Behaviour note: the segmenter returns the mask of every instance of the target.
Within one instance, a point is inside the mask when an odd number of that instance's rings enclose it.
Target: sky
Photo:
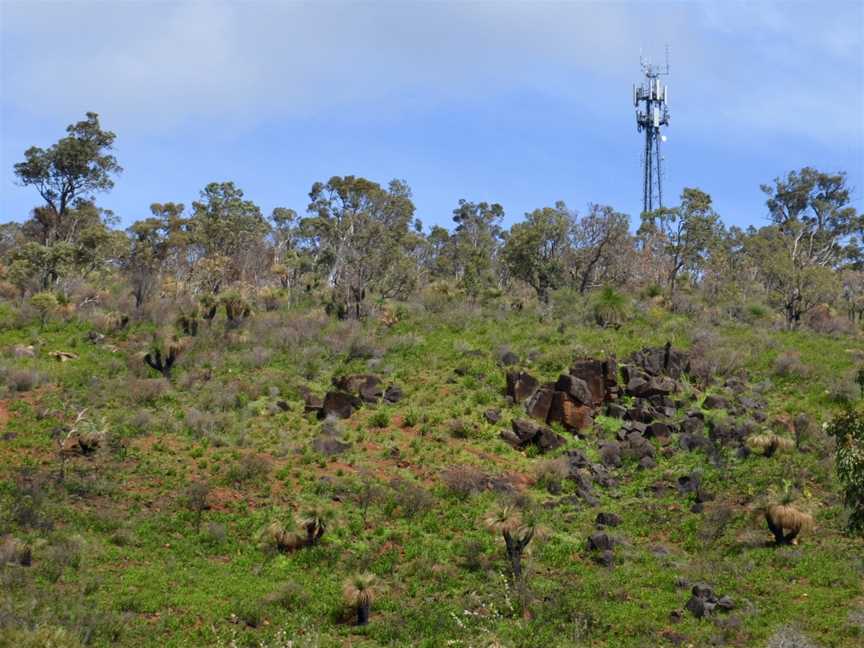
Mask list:
[[[803,166],[848,173],[855,207],[864,210],[864,2],[489,2],[201,2],[0,0],[0,222],[24,220],[40,199],[33,188],[18,186],[12,169],[29,146],[50,146],[89,110],[99,113],[103,127],[117,133],[115,153],[124,170],[112,191],[97,197],[97,205],[113,210],[124,226],[148,216],[151,202],[191,203],[208,182],[232,180],[267,214],[277,205],[305,212],[312,183],[338,175],[360,175],[383,184],[394,178],[407,180],[423,224],[449,226],[459,199],[502,203],[508,226],[533,209],[563,201],[583,214],[589,203],[609,204],[637,220],[641,206],[641,136],[636,129],[630,86],[640,80],[640,55],[662,64],[666,45],[670,54],[669,96],[670,124],[666,130],[664,199],[672,204],[685,185],[707,190],[726,225],[765,225],[766,211],[760,185]]]

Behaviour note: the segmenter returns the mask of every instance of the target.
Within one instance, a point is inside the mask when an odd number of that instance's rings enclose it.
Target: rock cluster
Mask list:
[[[716,610],[728,611],[734,609],[734,601],[728,596],[717,597],[710,586],[702,584],[695,584],[691,591],[691,596],[685,606],[696,618],[702,618],[710,615]]]
[[[521,419],[512,421],[512,430],[503,430],[500,436],[503,440],[514,447],[523,449],[530,445],[536,446],[541,453],[559,448],[566,443],[564,438],[546,426],[540,425],[532,421]]]
[[[332,378],[332,383],[335,389],[327,392],[322,399],[307,388],[301,388],[301,392],[307,412],[315,412],[319,419],[333,418],[347,419],[364,404],[376,404],[381,402],[398,403],[403,397],[402,389],[398,385],[391,384],[385,387],[381,379],[373,374],[351,374]]]
[[[566,429],[576,432],[590,427],[593,421],[594,410],[605,402],[615,400],[619,394],[617,379],[617,365],[614,358],[605,360],[581,359],[576,361],[567,374],[561,374],[556,382],[541,385],[537,379],[525,371],[517,370],[508,371],[506,376],[507,396],[515,403],[526,402],[526,411],[531,418],[547,423],[558,422]]]

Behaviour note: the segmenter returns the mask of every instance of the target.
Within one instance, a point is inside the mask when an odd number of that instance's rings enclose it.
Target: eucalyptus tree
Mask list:
[[[587,214],[575,220],[571,236],[572,246],[569,270],[580,293],[584,293],[590,288],[606,283],[622,283],[630,274],[629,267],[632,263],[633,242],[629,230],[629,217],[609,206],[591,203]]]
[[[413,289],[416,278],[416,266],[411,260],[420,240],[419,233],[421,225],[414,217],[415,210],[410,189],[404,181],[394,180],[385,188],[377,183],[361,177],[349,176],[333,176],[327,183],[316,182],[310,192],[309,217],[302,221],[301,226],[308,239],[314,261],[332,289],[332,305],[338,316],[360,319],[366,315],[368,295],[373,292],[383,297],[401,296]]]
[[[864,219],[850,203],[850,191],[845,173],[822,173],[808,166],[760,187],[767,197],[766,203],[772,225],[761,230],[757,258],[767,282],[777,297],[784,311],[787,324],[790,328],[797,326],[803,314],[826,298],[827,293],[837,288],[836,270],[856,251],[854,236],[864,228]]]
[[[260,209],[254,202],[245,199],[243,191],[232,182],[213,183],[207,185],[200,193],[200,200],[193,202],[193,212],[190,223],[192,236],[200,256],[208,260],[205,266],[208,275],[207,284],[214,292],[218,292],[226,282],[241,281],[253,281],[265,266],[269,267],[265,238],[270,228]],[[213,274],[222,275],[214,280]]]
[[[14,173],[22,185],[35,187],[45,204],[33,211],[35,226],[30,229],[43,231],[41,244],[50,246],[56,242],[72,243],[79,230],[76,216],[80,216],[80,211],[75,209],[80,202],[91,200],[94,194],[110,190],[114,184],[112,177],[123,170],[111,153],[116,136],[113,132],[102,130],[97,113],[87,112],[85,120],[67,126],[67,135],[47,149],[34,146],[25,150],[25,160],[14,165]]]
[[[450,240],[455,273],[458,283],[472,299],[476,299],[483,291],[498,285],[498,270],[497,266],[503,231],[501,225],[505,211],[500,204],[483,202],[475,203],[460,199],[457,207],[453,212],[453,220],[456,226]]]
[[[545,207],[527,213],[524,221],[513,225],[510,229],[502,249],[502,258],[512,277],[522,280],[533,288],[541,302],[548,303],[550,290],[560,287],[564,283],[566,258],[571,248],[571,232],[574,225],[571,213],[563,202],[557,202],[554,207]]]
[[[674,208],[664,208],[644,213],[638,234],[644,238],[656,242],[657,246],[655,253],[665,258],[666,281],[670,294],[675,294],[681,272],[685,271],[696,277],[700,275],[707,259],[708,251],[720,234],[722,227],[719,217],[713,208],[711,196],[697,188],[684,188],[680,198],[680,205]]]

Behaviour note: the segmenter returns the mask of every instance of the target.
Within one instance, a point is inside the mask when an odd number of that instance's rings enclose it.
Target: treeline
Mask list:
[[[708,193],[696,188],[684,188],[677,206],[642,214],[635,232],[629,217],[609,206],[592,204],[581,214],[561,202],[534,210],[508,230],[503,228],[504,210],[500,204],[460,200],[452,213],[453,229],[436,226],[424,233],[407,182],[393,179],[386,187],[361,177],[335,177],[313,184],[304,214],[289,208],[275,208],[268,218],[233,182],[210,183],[189,207],[177,202],[153,203],[150,214],[123,231],[116,228],[119,219],[96,203],[96,194],[109,191],[122,168],[112,153],[116,134],[103,130],[95,113],[88,113],[85,120],[67,127],[67,135],[47,149],[32,146],[13,170],[21,184],[35,188],[42,200],[25,222],[0,225],[0,294],[9,300],[65,301],[83,285],[121,287],[131,298],[130,308],[141,309],[154,299],[191,299],[207,304],[226,294],[278,294],[292,301],[316,299],[337,317],[363,319],[379,300],[405,299],[420,291],[431,291],[472,302],[501,298],[515,302],[534,297],[545,304],[553,291],[564,288],[584,294],[603,286],[665,297],[673,305],[696,295],[704,302],[733,311],[752,306],[775,308],[791,328],[817,307],[833,309],[858,323],[864,310],[864,254],[859,239],[864,219],[851,204],[846,175],[802,168],[761,187],[766,196],[766,226],[725,227]]]

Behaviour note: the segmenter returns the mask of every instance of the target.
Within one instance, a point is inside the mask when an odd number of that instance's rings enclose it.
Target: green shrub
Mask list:
[[[371,415],[369,419],[369,425],[374,428],[387,428],[390,422],[390,417],[387,412],[382,410],[378,410]]]
[[[845,503],[849,511],[849,530],[854,533],[864,534],[864,411],[848,408],[832,420],[827,429],[828,433],[836,438],[835,463],[838,476],[843,486]]]
[[[610,286],[607,286],[602,289],[594,299],[592,308],[595,321],[598,325],[605,327],[618,328],[625,322],[629,314],[629,305],[627,297]]]

